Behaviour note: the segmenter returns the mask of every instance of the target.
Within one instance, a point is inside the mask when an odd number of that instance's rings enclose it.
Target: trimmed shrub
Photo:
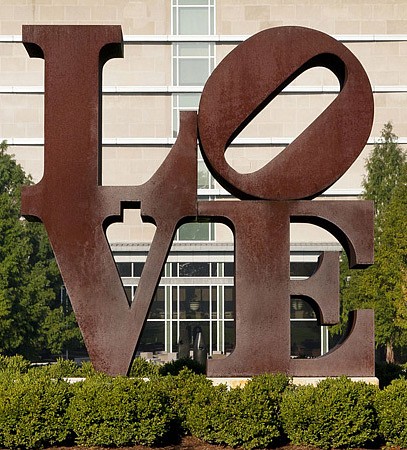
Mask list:
[[[0,372],[7,372],[15,374],[19,374],[26,373],[30,366],[30,362],[22,357],[21,355],[11,356],[4,356],[0,354]]]
[[[379,431],[388,446],[398,446],[402,448],[407,448],[407,379],[397,379],[384,389],[378,393],[376,403],[379,425]]]
[[[146,445],[155,445],[164,441],[171,427],[171,411],[168,404],[168,398],[150,383],[139,379],[130,379],[126,377],[118,377],[114,378],[101,374],[97,374],[74,386],[74,395],[68,409],[70,423],[76,436],[76,443],[89,446],[122,446],[139,444]]]
[[[30,370],[35,370],[40,371],[51,378],[55,378],[57,379],[67,377],[78,377],[79,370],[79,366],[74,361],[70,360],[65,360],[61,358],[56,361],[58,362],[49,365],[36,367]]]
[[[374,404],[375,395],[378,391],[377,387],[360,382],[353,382],[344,376],[336,379],[332,378],[325,379],[316,386],[300,386],[284,394],[281,409],[284,429],[292,443],[299,445],[310,445],[319,447],[323,449],[359,447],[364,446],[377,438],[377,419]]]
[[[236,421],[234,434],[238,439],[237,444],[249,449],[262,447],[274,446],[285,439],[281,419],[280,408],[283,394],[287,389],[291,388],[290,378],[282,374],[277,374],[273,375],[263,375],[255,377],[245,385],[242,391],[241,401],[239,413]]]
[[[172,415],[174,419],[173,426],[174,424],[173,434],[179,436],[191,432],[187,419],[190,409],[200,398],[205,397],[211,393],[214,389],[212,382],[203,375],[197,375],[187,368],[184,367],[176,376],[170,375],[158,377],[150,380],[150,383],[166,395],[168,396],[172,411]]]
[[[158,375],[159,367],[155,364],[146,360],[146,359],[140,357],[136,357],[133,362],[130,371],[129,376],[132,377],[150,378]]]
[[[12,380],[7,376],[0,376],[0,447],[33,449],[63,443],[69,438],[69,431],[66,412],[71,395],[70,385],[62,380],[53,380],[39,371],[29,371],[26,375],[15,376]]]
[[[215,387],[210,391],[203,392],[198,397],[188,412],[188,422],[191,432],[205,441],[217,444],[226,444],[234,447],[238,446],[249,449],[271,446],[281,442],[284,436],[280,419],[280,405],[283,393],[289,385],[290,381],[288,377],[281,374],[275,375],[264,375],[255,377],[245,385],[243,389],[238,388],[229,390],[223,385]]]
[[[226,385],[213,386],[212,385],[195,392],[193,400],[190,406],[186,411],[186,420],[185,418],[186,429],[193,435],[207,442],[214,444],[225,444],[227,440],[224,435],[224,431],[230,422],[230,418],[233,414],[235,407],[234,400],[236,396],[229,394]],[[237,395],[240,394],[240,389],[236,389]]]
[[[91,362],[89,361],[85,361],[83,362],[82,362],[78,369],[76,376],[79,377],[85,377],[83,378],[91,377],[97,374],[98,373],[94,368]]]

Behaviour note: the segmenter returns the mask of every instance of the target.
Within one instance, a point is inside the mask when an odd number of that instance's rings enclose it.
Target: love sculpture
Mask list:
[[[204,87],[198,112],[181,112],[179,135],[167,158],[147,183],[132,187],[101,186],[101,75],[104,62],[124,55],[120,26],[23,26],[23,42],[30,56],[45,59],[45,147],[44,177],[37,185],[25,187],[22,196],[22,215],[44,223],[88,351],[95,368],[113,375],[128,373],[176,230],[181,224],[194,220],[207,220],[225,223],[233,230],[235,242],[235,276],[236,342],[234,351],[224,360],[208,360],[208,376],[249,376],[266,372],[282,372],[295,376],[374,376],[373,312],[361,309],[350,315],[348,332],[340,344],[321,357],[303,360],[290,358],[290,295],[302,296],[312,303],[321,324],[336,324],[339,320],[339,254],[324,253],[315,274],[305,281],[290,281],[289,222],[313,223],[329,231],[340,241],[348,255],[350,267],[361,268],[373,263],[373,205],[366,201],[322,201],[312,200],[337,181],[356,159],[367,142],[373,121],[373,97],[368,79],[360,63],[345,46],[321,32],[299,27],[281,27],[262,31],[238,46],[217,66]],[[335,74],[341,84],[338,96],[318,118],[280,154],[255,173],[240,174],[227,164],[224,154],[228,146],[244,127],[297,76],[312,67],[325,67]],[[155,224],[157,228],[133,302],[128,302],[105,235],[108,224],[122,221],[124,208],[140,208],[143,221]],[[222,186],[237,198],[230,201],[197,201],[197,138],[209,170]],[[254,342],[262,354],[253,352]]]

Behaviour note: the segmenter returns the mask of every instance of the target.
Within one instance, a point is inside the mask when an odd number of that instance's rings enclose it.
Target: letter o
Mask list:
[[[222,186],[238,198],[245,199],[290,200],[314,198],[338,180],[355,160],[365,146],[371,130],[373,119],[373,95],[367,75],[357,58],[342,44],[326,34],[310,29],[292,26],[273,28],[260,32],[238,46],[223,59],[206,82],[200,101],[198,118],[199,140],[203,155],[210,171]],[[330,70],[339,78],[340,92],[333,102],[283,151],[262,168],[253,173],[243,174],[236,171],[226,162],[225,153],[228,146],[246,125],[295,78],[307,69],[320,66]]]

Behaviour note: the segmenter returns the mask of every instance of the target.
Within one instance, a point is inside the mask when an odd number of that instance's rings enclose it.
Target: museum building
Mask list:
[[[407,144],[407,4],[403,1],[314,0],[310,1],[282,0],[41,0],[5,0],[1,6],[0,37],[0,140],[7,140],[11,152],[36,183],[42,178],[44,146],[44,60],[29,58],[21,41],[21,24],[102,24],[122,25],[125,58],[110,60],[103,69],[103,85],[102,184],[111,186],[138,185],[147,181],[165,159],[178,135],[180,111],[196,111],[204,84],[217,64],[234,48],[253,34],[266,28],[291,25],[314,28],[331,35],[348,47],[362,63],[371,82],[375,104],[374,125],[366,148],[344,176],[314,202],[326,199],[357,200],[361,193],[365,161],[385,122],[391,121],[401,145]],[[179,338],[187,330],[191,338],[197,328],[201,330],[210,356],[217,357],[232,351],[234,346],[234,244],[232,230],[220,223],[196,222],[182,225],[177,231],[138,349],[143,355],[160,354],[172,358],[177,351]],[[226,153],[227,162],[238,172],[251,173],[261,168],[295,139],[335,98],[339,91],[338,79],[325,68],[313,68],[302,74],[288,86],[233,140]],[[129,302],[134,297],[155,227],[141,221],[140,210],[129,209],[124,211],[124,222],[109,226],[107,235]],[[333,236],[316,226],[305,224],[292,224],[290,232],[290,271],[293,279],[304,279],[314,272],[318,257],[325,251],[341,252],[341,246]],[[316,357],[328,351],[330,343],[327,328],[319,326],[312,306],[305,299],[293,297],[291,301],[291,352],[293,357]],[[198,150],[197,199],[216,201],[233,197],[211,176]]]

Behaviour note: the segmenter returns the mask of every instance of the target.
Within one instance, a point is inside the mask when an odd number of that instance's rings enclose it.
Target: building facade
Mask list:
[[[2,0],[0,28],[0,140],[7,139],[10,151],[37,183],[43,174],[44,60],[29,58],[21,42],[21,25],[26,24],[108,24],[121,25],[124,37],[124,58],[111,60],[105,66],[103,74],[103,91],[102,184],[112,186],[137,185],[147,181],[167,156],[178,134],[180,110],[197,110],[203,85],[216,65],[237,45],[256,32],[271,27],[293,25],[314,28],[333,36],[347,46],[363,64],[371,83],[375,102],[374,124],[368,144],[358,159],[339,181],[326,191],[321,199],[357,199],[360,194],[365,161],[385,122],[391,121],[401,144],[407,144],[407,2],[400,0],[316,0],[310,1],[282,0]],[[234,345],[234,287],[233,234],[225,225],[214,223],[190,223],[178,228],[139,347],[140,352],[176,353],[180,337],[201,329],[210,354],[214,356],[231,352]],[[339,91],[338,81],[328,69],[314,68],[299,76],[256,117],[233,141],[225,154],[229,164],[241,173],[255,172],[280,152],[314,120],[333,100]],[[153,225],[142,223],[139,210],[125,210],[123,223],[110,225],[107,234],[128,299],[133,298],[154,231]],[[321,251],[341,251],[341,245],[328,233],[312,225],[291,224],[291,274],[295,279],[311,276]],[[291,356],[314,357],[329,350],[327,329],[318,326],[314,310],[303,298],[291,298]],[[215,201],[232,197],[211,177],[198,151],[198,197]]]

